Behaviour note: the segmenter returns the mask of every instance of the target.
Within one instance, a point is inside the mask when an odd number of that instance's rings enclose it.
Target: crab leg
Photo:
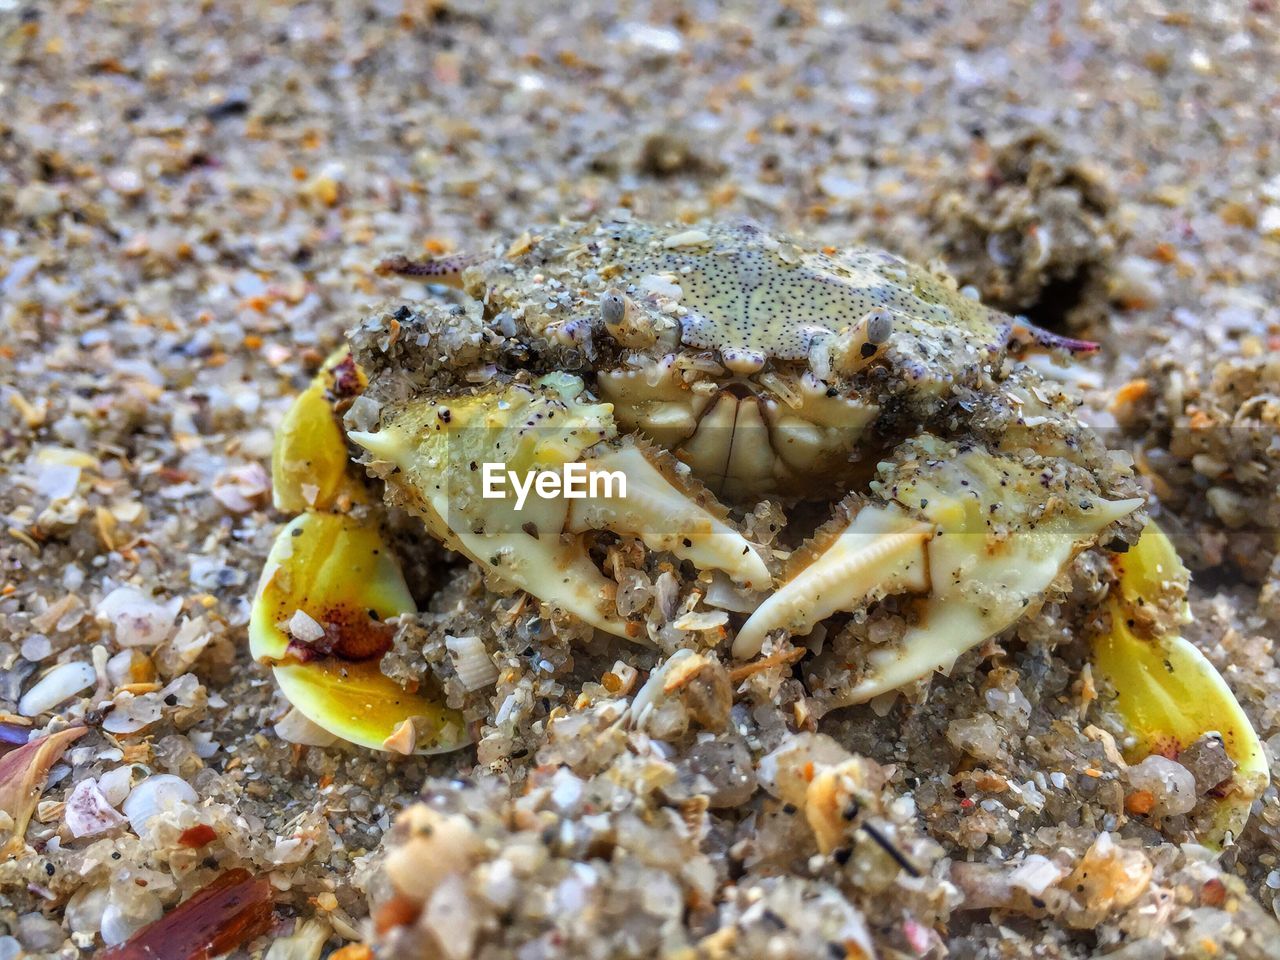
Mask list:
[[[1093,668],[1104,696],[1098,701],[1117,716],[1129,735],[1124,742],[1125,759],[1132,764],[1155,752],[1174,757],[1204,736],[1218,737],[1235,768],[1230,778],[1210,792],[1209,801],[1215,808],[1201,840],[1215,845],[1242,832],[1253,803],[1269,784],[1269,769],[1260,739],[1223,677],[1197,647],[1180,635],[1179,626],[1191,618],[1185,595],[1190,576],[1167,537],[1152,520],[1135,546],[1114,561],[1119,578],[1108,599],[1110,626],[1093,638]]]
[[[460,551],[517,588],[564,609],[597,628],[622,637],[639,638],[641,625],[618,617],[614,600],[617,584],[603,576],[589,556],[583,533],[604,529],[639,538],[653,549],[668,550],[705,568],[722,569],[741,582],[762,587],[770,581],[768,572],[754,547],[703,504],[713,502],[710,494],[664,470],[660,457],[628,440],[617,442],[611,405],[587,401],[579,378],[553,375],[529,385],[515,384],[467,396],[409,404],[390,415],[378,432],[348,434],[352,440],[397,469],[388,479],[389,496],[420,516],[449,547]],[[534,475],[559,469],[580,463],[588,490],[604,474],[622,475],[626,496],[577,499],[533,489]],[[494,496],[483,477],[489,466],[500,466],[516,488],[530,491],[527,497]]]

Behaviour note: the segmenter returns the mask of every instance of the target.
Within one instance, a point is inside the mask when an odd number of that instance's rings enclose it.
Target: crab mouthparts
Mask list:
[[[792,492],[813,496],[816,478],[826,478],[838,490],[847,478],[850,460],[863,432],[878,413],[878,407],[856,396],[830,392],[826,384],[812,376],[795,378],[767,373],[752,381],[736,378],[722,382],[704,380],[691,386],[683,381],[669,361],[650,368],[607,372],[597,378],[597,389],[604,401],[611,403],[620,428],[640,433],[681,460],[715,495],[736,502]]]
[[[733,496],[759,491],[770,491],[776,487],[781,469],[760,398],[745,385],[736,383],[725,387],[699,417],[694,432],[676,453],[714,493]]]

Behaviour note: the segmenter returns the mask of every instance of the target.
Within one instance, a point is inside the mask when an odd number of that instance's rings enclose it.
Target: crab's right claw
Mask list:
[[[572,501],[568,521],[569,529],[579,533],[598,528],[641,539],[650,549],[665,550],[703,570],[721,570],[749,590],[766,590],[771,582],[769,570],[753,546],[737,530],[710,511],[698,498],[711,496],[704,490],[698,490],[693,481],[673,476],[671,463],[666,471],[657,454],[630,442],[607,448],[587,460],[589,474],[625,478],[626,494],[615,497],[594,497]]]
[[[395,470],[387,479],[387,498],[417,515],[446,546],[465,555],[507,583],[568,612],[595,627],[618,636],[639,638],[641,628],[616,615],[616,585],[599,572],[580,541],[563,539],[568,501],[538,496],[531,488],[522,502],[514,499],[507,484],[512,474],[522,477],[578,460],[584,449],[612,434],[611,408],[582,399],[583,385],[577,377],[550,376],[534,384],[516,384],[454,397],[412,402],[385,414],[379,431],[350,433],[349,438]]]
[[[511,585],[563,609],[595,627],[623,638],[642,639],[644,625],[618,616],[615,583],[603,575],[590,557],[584,534],[602,529],[641,539],[651,548],[669,551],[704,568],[723,569],[742,583],[763,588],[770,578],[765,565],[747,541],[699,500],[700,493],[665,471],[659,456],[628,441],[617,441],[611,405],[590,401],[578,377],[554,374],[531,384],[513,384],[457,397],[408,404],[386,416],[380,430],[348,435],[377,459],[397,468],[388,479],[389,496],[420,517],[449,547],[463,553]],[[535,475],[577,464],[585,497],[539,496],[531,484]],[[526,484],[527,496],[515,495],[511,486]]]
[[[1125,744],[1125,758],[1134,763],[1153,753],[1174,756],[1207,734],[1217,735],[1235,767],[1233,775],[1211,792],[1217,807],[1204,840],[1219,845],[1228,835],[1238,836],[1246,823],[1252,804],[1269,783],[1269,770],[1258,736],[1223,678],[1197,647],[1180,635],[1179,626],[1189,618],[1185,596],[1189,576],[1166,535],[1151,521],[1136,545],[1114,561],[1120,578],[1108,601],[1111,626],[1093,640],[1093,665],[1096,678],[1113,698],[1105,702],[1114,710],[1130,735]]]

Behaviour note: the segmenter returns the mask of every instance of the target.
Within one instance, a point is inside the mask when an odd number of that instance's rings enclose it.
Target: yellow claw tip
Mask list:
[[[383,751],[404,745],[405,740],[392,737],[405,721],[414,718],[413,753],[433,753],[457,749],[470,741],[461,714],[446,707],[434,691],[409,691],[380,672],[377,660],[390,644],[391,630],[383,621],[416,608],[391,550],[375,522],[349,515],[307,512],[282,528],[269,555],[253,606],[250,625],[251,652],[256,659],[273,663],[275,678],[286,698],[312,722],[348,742]],[[295,619],[324,633],[314,641],[289,649],[294,638],[280,625]]]
[[[347,452],[340,428],[321,385],[312,384],[297,397],[276,432],[272,456],[273,501],[277,509],[288,512],[328,508],[336,499],[347,473]]]
[[[273,672],[283,694],[308,719],[342,739],[368,749],[405,754],[435,754],[459,749],[472,742],[461,712],[446,707],[435,689],[409,691],[379,671],[376,661],[341,665],[328,660],[277,666]],[[404,724],[410,723],[411,736]]]
[[[1109,601],[1111,628],[1095,637],[1093,648],[1094,675],[1115,693],[1110,704],[1132,737],[1125,756],[1131,764],[1154,753],[1175,756],[1210,732],[1220,736],[1228,756],[1237,766],[1230,785],[1217,800],[1218,808],[1206,841],[1217,844],[1228,834],[1238,834],[1245,824],[1252,802],[1269,783],[1269,769],[1258,737],[1227,683],[1199,649],[1177,633],[1177,623],[1185,617],[1188,574],[1167,536],[1151,521],[1135,546],[1115,560],[1119,581]]]

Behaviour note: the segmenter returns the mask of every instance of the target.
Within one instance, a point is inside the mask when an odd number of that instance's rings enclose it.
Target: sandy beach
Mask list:
[[[1199,845],[1186,817],[1154,820],[1130,801],[1136,782],[1092,703],[1086,643],[1055,606],[965,658],[921,698],[848,707],[801,723],[805,691],[787,663],[745,684],[735,708],[749,787],[716,779],[719,796],[649,784],[636,758],[613,767],[583,752],[602,672],[637,650],[503,635],[491,647],[504,679],[465,708],[481,730],[476,746],[431,758],[289,742],[276,728],[290,707],[248,648],[249,608],[283,514],[271,505],[272,432],[349,328],[439,292],[377,270],[381,260],[474,251],[560,221],[622,216],[677,224],[745,219],[834,248],[867,243],[945,270],[992,305],[1102,346],[1074,371],[1082,417],[1131,462],[1193,578],[1186,636],[1219,670],[1280,772],[1280,136],[1280,14],[1271,3],[459,3],[0,2],[0,761],[43,734],[61,735],[35,783],[29,826],[1,821],[0,958],[87,956],[128,939],[231,869],[268,908],[215,952],[282,958],[417,956],[542,958],[1280,956],[1280,793],[1269,785],[1221,851]],[[838,864],[795,855],[799,827],[760,803],[761,759],[796,732],[830,736],[884,774],[884,820],[914,865],[910,872],[870,841]],[[609,847],[559,836],[504,896],[474,907],[499,872],[477,873],[446,918],[393,918],[395,857],[417,828],[399,814],[417,799],[467,821],[491,865],[539,834],[593,830],[591,817],[611,815]],[[499,609],[479,574],[406,548],[408,577],[429,620],[398,636],[389,675],[445,659],[442,636]],[[1011,865],[1049,863],[1048,883],[1065,885],[1091,856],[1136,886],[1050,897]],[[610,799],[598,809],[556,807],[557,788]]]

